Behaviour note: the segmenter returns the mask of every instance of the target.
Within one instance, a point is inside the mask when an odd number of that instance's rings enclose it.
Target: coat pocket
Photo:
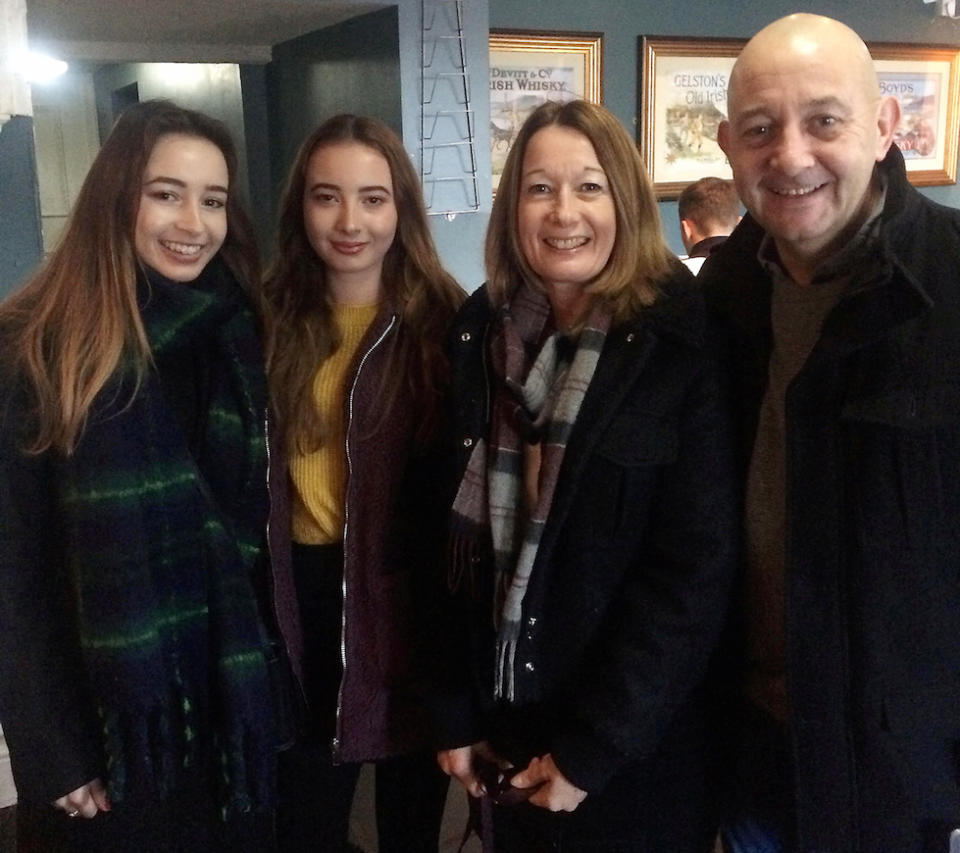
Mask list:
[[[676,460],[679,448],[678,425],[676,417],[645,412],[629,413],[617,418],[607,429],[597,446],[596,453],[603,458],[618,465],[629,467],[648,465],[668,465]]]
[[[665,468],[676,461],[679,448],[677,420],[673,417],[634,412],[617,418],[605,432],[596,446],[581,487],[579,502],[585,520],[592,534],[591,547],[617,547],[623,536],[638,536],[649,516],[650,501],[660,477],[664,475]]]
[[[851,493],[856,496],[855,505],[863,545],[903,545],[912,550],[929,547],[956,519],[960,498],[960,385],[942,384],[889,389],[882,393],[847,401],[842,410],[846,451],[849,467],[848,482]]]
[[[957,691],[933,688],[928,690],[920,688],[901,693],[891,693],[884,697],[882,707],[882,730],[874,741],[867,746],[870,754],[866,759],[869,784],[879,788],[879,799],[892,808],[900,807],[908,813],[942,821],[955,814],[960,791],[960,702]]]
[[[841,416],[844,421],[860,422],[913,432],[925,432],[960,422],[960,379],[956,382],[942,382],[921,386],[908,386],[887,389],[880,393],[849,399],[843,405]]]
[[[960,691],[943,688],[925,689],[921,687],[906,691],[888,693],[882,700],[882,719],[885,730],[895,735],[923,738],[928,737],[938,740],[960,740]]]

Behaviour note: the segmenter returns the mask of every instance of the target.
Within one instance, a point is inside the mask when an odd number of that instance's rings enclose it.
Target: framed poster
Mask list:
[[[894,140],[903,154],[909,179],[912,184],[920,186],[951,184],[956,182],[960,112],[958,106],[960,71],[960,47],[875,43],[867,45],[875,62],[882,95],[896,96],[901,108],[901,118]]]
[[[640,151],[659,199],[676,198],[689,183],[708,176],[730,179],[732,175],[728,162],[717,141],[717,127],[726,117],[726,94],[731,69],[746,40],[722,40],[702,38],[676,38],[643,36],[641,42],[638,118]]]
[[[579,98],[602,104],[602,35],[595,33],[557,33],[491,30],[490,35],[490,136],[492,181],[495,194],[507,155],[523,122],[535,108],[550,100],[564,102]]]

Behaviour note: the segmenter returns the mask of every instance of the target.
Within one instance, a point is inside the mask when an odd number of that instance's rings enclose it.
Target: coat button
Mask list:
[[[463,342],[469,342],[472,338],[472,334],[468,331],[464,331],[460,336],[460,340]]]
[[[635,334],[631,332],[626,336],[626,340],[628,343],[632,343],[635,339]]]
[[[534,672],[535,668],[534,664],[530,661],[527,661],[524,665],[525,670],[528,672]]]
[[[473,443],[472,437],[467,436],[462,439],[462,445],[464,448],[468,448],[472,447]]]
[[[530,616],[527,621],[528,626],[532,628],[533,627],[535,626],[537,622],[537,618],[533,616]]]

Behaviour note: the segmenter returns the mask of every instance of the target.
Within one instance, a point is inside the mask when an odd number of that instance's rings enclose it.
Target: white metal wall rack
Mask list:
[[[464,6],[470,0],[422,0],[421,83],[421,177],[428,214],[453,216],[457,214],[477,211],[480,206],[477,167],[475,115],[471,105],[470,83],[464,25]]]

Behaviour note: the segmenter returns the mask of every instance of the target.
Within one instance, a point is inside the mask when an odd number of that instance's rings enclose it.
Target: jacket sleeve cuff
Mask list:
[[[467,694],[447,694],[441,696],[436,694],[431,701],[431,712],[433,719],[433,736],[434,744],[437,749],[451,749],[476,743],[485,737],[485,729],[482,718],[475,704]]]
[[[566,731],[561,733],[555,742],[550,754],[561,773],[576,787],[593,795],[600,793],[626,760],[622,752],[598,742],[595,734]]]
[[[66,748],[59,751],[45,747],[37,750],[18,750],[10,743],[11,765],[19,802],[42,803],[51,803],[98,777],[103,778],[102,760],[95,749],[91,747],[71,756]]]

